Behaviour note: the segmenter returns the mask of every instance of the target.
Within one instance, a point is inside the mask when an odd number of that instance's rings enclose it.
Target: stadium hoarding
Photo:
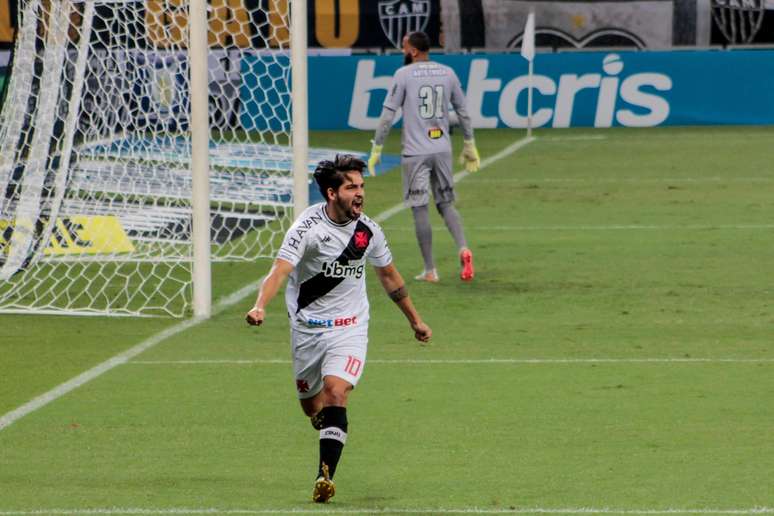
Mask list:
[[[397,48],[406,32],[421,29],[430,35],[432,46],[442,46],[441,23],[441,0],[315,0],[308,0],[307,22],[308,46],[314,48]],[[242,47],[265,47],[278,48],[287,45],[289,0],[279,0],[251,2],[210,0],[209,39],[211,46],[219,46],[231,39],[234,45]],[[187,14],[173,3],[159,0],[143,1],[143,22],[135,24],[138,33],[144,32],[150,42],[162,48],[183,41],[188,20]],[[13,42],[17,26],[18,10],[24,0],[0,0],[0,47],[7,46]],[[104,11],[111,3],[102,1],[98,7]],[[96,37],[104,37],[108,31]],[[116,6],[124,7],[120,2]]]
[[[310,48],[338,49],[399,48],[402,36],[412,30],[424,30],[430,37],[432,46],[451,51],[473,48],[500,50],[517,46],[528,11],[535,11],[537,46],[560,48],[618,47],[646,49],[664,49],[676,46],[695,46],[774,43],[774,0],[381,0],[310,0],[306,2],[308,44]],[[232,1],[210,0],[209,31],[210,46],[216,47],[231,44],[244,48],[281,48],[287,42],[289,0]],[[188,21],[186,12],[173,2],[148,0],[141,3],[141,18],[131,21],[138,34],[146,34],[142,40],[162,49],[183,43]],[[10,48],[16,31],[21,0],[0,0],[0,48]],[[99,2],[99,10],[125,8],[123,2]],[[111,32],[99,31],[95,38],[106,38]]]
[[[538,46],[561,48],[619,47],[643,49],[663,49],[672,47],[673,31],[673,13],[678,2],[671,0],[632,0],[623,2],[616,0],[579,1],[559,0],[512,0],[505,2],[498,0],[442,0],[442,13],[445,29],[445,47],[446,51],[472,47],[484,47],[490,49],[518,48],[528,12],[536,12],[536,37]],[[480,29],[472,32],[471,27],[475,25],[479,20]],[[704,15],[709,19],[709,9]]]
[[[425,31],[430,37],[432,46],[437,47],[442,45],[441,27],[441,0],[342,0],[334,3],[328,0],[314,0],[308,2],[308,42],[310,47],[331,48],[400,48],[403,35],[411,31],[420,30]]]
[[[535,127],[589,127],[730,124],[757,125],[774,123],[774,92],[768,84],[768,78],[774,75],[774,50],[739,50],[731,51],[598,52],[538,54],[535,61],[533,122]],[[393,74],[402,64],[402,56],[351,56],[347,57],[313,56],[309,58],[310,104],[309,123],[312,130],[341,129],[374,130]],[[526,127],[527,95],[527,63],[518,53],[508,54],[475,54],[439,55],[432,58],[452,67],[460,78],[474,126],[478,128]],[[255,119],[257,114],[242,112],[241,120]]]

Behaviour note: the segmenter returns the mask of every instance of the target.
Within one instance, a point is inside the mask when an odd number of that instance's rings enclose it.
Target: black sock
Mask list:
[[[346,440],[348,426],[346,412],[346,407],[334,406],[327,406],[322,409],[321,413],[323,417],[323,426],[320,432],[320,460],[318,476],[323,476],[322,471],[322,463],[326,464],[329,469],[329,474],[332,479],[333,477]]]

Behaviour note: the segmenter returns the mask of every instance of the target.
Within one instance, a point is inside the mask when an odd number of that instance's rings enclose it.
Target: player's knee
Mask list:
[[[326,384],[324,390],[325,400],[327,405],[340,406],[346,406],[348,395],[352,387],[344,382],[331,382]]]
[[[441,201],[443,202],[436,203],[436,207],[439,214],[442,216],[444,215],[444,212],[452,206],[453,206],[453,202],[451,201]]]
[[[311,417],[318,413],[322,408],[322,401],[317,395],[313,398],[305,399],[300,400],[302,409],[304,413],[307,417]]]
[[[424,205],[416,206],[412,206],[411,208],[415,219],[425,216],[428,212],[428,205],[426,204]]]
[[[338,387],[334,387],[326,390],[326,402],[328,405],[339,406],[346,406],[347,399],[348,395],[348,391],[342,388]]]

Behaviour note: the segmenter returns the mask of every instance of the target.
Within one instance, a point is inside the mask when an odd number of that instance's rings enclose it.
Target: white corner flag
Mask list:
[[[534,12],[529,12],[522,39],[521,54],[525,59],[531,62],[533,60],[535,52],[535,35]]]
[[[529,12],[522,39],[521,54],[529,63],[528,72],[528,101],[527,124],[527,137],[531,137],[532,133],[532,112],[533,80],[533,64],[535,52],[535,32],[534,11]]]

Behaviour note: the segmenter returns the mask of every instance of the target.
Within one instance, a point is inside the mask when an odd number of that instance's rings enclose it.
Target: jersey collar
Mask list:
[[[352,223],[354,219],[350,219],[350,220],[344,223],[338,223],[334,221],[327,215],[326,205],[324,202],[321,206],[321,211],[324,218],[328,223],[336,227],[345,227]]]

